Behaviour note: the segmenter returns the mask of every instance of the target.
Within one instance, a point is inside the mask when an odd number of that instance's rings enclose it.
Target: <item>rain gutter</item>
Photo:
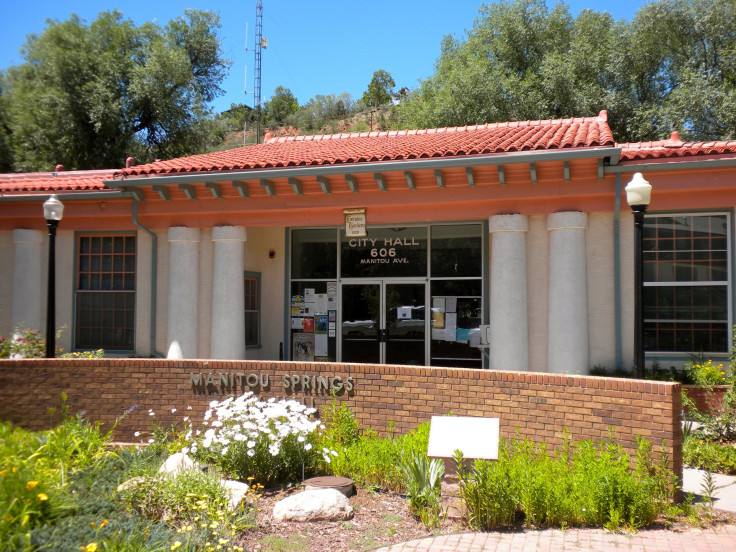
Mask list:
[[[132,222],[145,233],[149,235],[152,241],[151,254],[151,288],[150,311],[150,354],[155,357],[162,358],[165,356],[155,349],[156,335],[156,317],[157,313],[156,309],[157,297],[157,238],[156,234],[141,224],[138,219],[138,201],[132,197]]]
[[[620,157],[621,147],[606,147],[577,150],[561,150],[534,152],[523,152],[500,155],[480,156],[464,156],[448,158],[436,158],[367,163],[345,163],[334,165],[320,165],[304,167],[298,166],[273,169],[258,169],[228,172],[217,170],[195,174],[183,174],[159,176],[155,175],[132,175],[123,179],[103,180],[104,184],[110,188],[121,189],[152,185],[179,184],[211,182],[220,182],[228,180],[245,180],[279,178],[286,176],[297,177],[322,176],[416,170],[447,169],[486,166],[495,166],[509,164],[587,159],[611,158],[611,164],[617,163]]]
[[[114,199],[124,197],[123,192],[116,190],[110,190],[112,191],[67,193],[57,194],[38,194],[16,195],[6,195],[0,194],[0,202],[21,202],[44,201],[48,199],[51,195],[55,195],[60,201],[71,200],[87,200]]]

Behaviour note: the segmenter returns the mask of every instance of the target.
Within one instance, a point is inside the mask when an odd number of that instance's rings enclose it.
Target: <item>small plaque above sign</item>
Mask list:
[[[499,432],[499,418],[493,418],[448,416],[433,416],[431,422],[427,457],[433,458],[453,458],[455,450],[461,450],[465,459],[475,459],[498,460]]]
[[[366,213],[364,208],[358,209],[344,209],[343,211],[345,218],[345,230],[346,236],[357,237],[363,237],[367,236],[366,229]]]

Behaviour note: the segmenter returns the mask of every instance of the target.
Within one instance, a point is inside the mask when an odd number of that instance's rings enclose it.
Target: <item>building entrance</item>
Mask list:
[[[427,302],[427,286],[425,281],[413,281],[381,279],[343,282],[340,289],[341,304],[339,356],[343,362],[361,362],[412,365],[427,365],[427,348],[428,320],[425,314]]]

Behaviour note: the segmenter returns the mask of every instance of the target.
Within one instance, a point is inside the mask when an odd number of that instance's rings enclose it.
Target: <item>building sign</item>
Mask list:
[[[386,277],[409,276],[427,276],[427,227],[404,227],[402,228],[370,228],[366,237],[354,237],[347,234],[343,235],[341,247],[341,272],[343,277]]]
[[[345,232],[346,236],[355,237],[366,237],[366,213],[365,208],[360,208],[358,209],[344,209],[343,211],[345,218]]]

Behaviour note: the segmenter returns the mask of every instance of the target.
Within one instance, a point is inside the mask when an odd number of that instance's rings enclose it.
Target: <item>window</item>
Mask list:
[[[75,349],[101,349],[129,351],[134,349],[136,242],[135,235],[77,235],[77,281],[76,298]]]
[[[647,216],[644,223],[643,270],[643,299],[645,347],[646,351],[724,353],[728,352],[729,322],[729,219],[726,213],[712,214],[688,214],[669,216]]]
[[[244,281],[244,299],[245,321],[245,347],[251,347],[260,346],[260,273],[249,272],[245,272]]]

